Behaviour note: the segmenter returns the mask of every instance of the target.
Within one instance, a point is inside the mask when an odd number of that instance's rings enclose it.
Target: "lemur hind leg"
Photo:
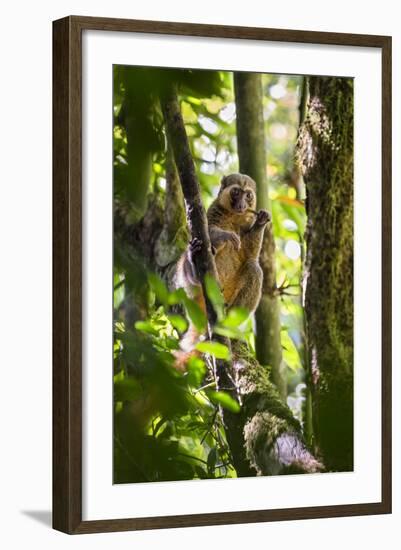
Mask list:
[[[229,305],[231,307],[244,307],[251,313],[255,311],[259,303],[261,295],[263,278],[263,272],[257,260],[250,259],[245,262],[241,270],[241,274],[239,278],[242,284],[235,297]]]

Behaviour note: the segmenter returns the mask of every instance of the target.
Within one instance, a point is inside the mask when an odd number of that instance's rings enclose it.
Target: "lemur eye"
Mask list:
[[[238,188],[234,188],[232,191],[232,195],[235,196],[237,196],[239,194],[239,190]]]
[[[252,193],[249,191],[248,191],[246,195],[248,201],[251,201],[253,197]]]

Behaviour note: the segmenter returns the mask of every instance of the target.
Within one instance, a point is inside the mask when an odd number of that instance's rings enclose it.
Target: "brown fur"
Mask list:
[[[215,260],[220,284],[225,301],[227,307],[240,306],[247,308],[251,314],[256,308],[259,302],[261,293],[263,274],[259,264],[259,256],[262,244],[265,225],[270,220],[269,213],[261,210],[255,214],[256,202],[256,184],[250,177],[242,174],[232,174],[222,179],[220,189],[217,197],[208,210],[207,214],[210,238],[215,256]],[[190,296],[198,296],[199,303],[204,307],[204,301],[192,262],[191,247],[179,260],[177,268],[176,287],[183,286]],[[199,334],[191,326],[182,343],[182,347],[186,350],[191,349],[199,338]]]

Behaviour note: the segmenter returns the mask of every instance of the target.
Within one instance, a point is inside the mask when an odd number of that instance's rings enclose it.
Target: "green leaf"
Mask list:
[[[115,401],[133,401],[140,395],[141,391],[141,386],[135,378],[131,377],[127,377],[122,380],[119,380],[114,383],[114,395]]]
[[[176,338],[168,337],[168,336],[164,338],[163,341],[160,341],[166,349],[171,350],[178,350],[179,348],[179,342]]]
[[[177,314],[172,314],[167,316],[170,322],[173,326],[175,328],[180,332],[182,333],[186,331],[188,324],[187,326],[187,321],[181,316]]]
[[[157,275],[151,272],[148,276],[149,283],[154,292],[161,303],[166,304],[168,303],[169,293],[165,284],[163,280]]]
[[[169,294],[168,299],[168,304],[171,305],[175,305],[179,303],[184,303],[187,298],[185,291],[183,288],[178,288],[173,292]]]
[[[214,329],[214,333],[231,339],[236,339],[246,341],[247,336],[247,332],[234,328],[230,328],[220,325],[215,325]]]
[[[194,301],[188,298],[185,301],[185,307],[188,315],[191,321],[200,332],[202,332],[206,329],[207,325],[207,320],[206,316],[204,312],[198,304]]]
[[[214,391],[208,391],[207,394],[210,400],[214,403],[221,406],[226,409],[234,413],[238,413],[240,410],[240,406],[238,402],[230,396],[227,392],[221,391],[218,392]]]
[[[191,356],[187,362],[187,379],[189,384],[194,387],[198,387],[201,383],[205,375],[206,370],[206,366],[204,362],[201,358],[195,356]]]
[[[114,375],[113,379],[114,383],[116,383],[120,381],[124,380],[125,376],[124,372],[122,369],[121,371]]]
[[[225,319],[224,319],[222,323],[225,327],[230,328],[236,328],[240,325],[247,320],[250,314],[249,310],[243,307],[234,307],[229,310],[227,315]]]
[[[296,371],[302,366],[302,362],[298,350],[295,345],[294,342],[290,336],[287,331],[281,331],[281,342],[283,350],[283,356],[284,360],[287,365],[291,370]]]
[[[216,280],[210,274],[206,274],[204,279],[205,283],[206,291],[208,297],[212,303],[218,317],[221,318],[223,314],[224,308],[224,298],[219,286]]]
[[[137,321],[134,326],[138,330],[156,336],[158,335],[158,332],[154,327],[150,321]]]
[[[227,346],[218,342],[210,341],[205,342],[201,342],[196,345],[196,349],[204,353],[208,353],[212,355],[217,359],[221,359],[228,360],[230,359],[230,352]]]

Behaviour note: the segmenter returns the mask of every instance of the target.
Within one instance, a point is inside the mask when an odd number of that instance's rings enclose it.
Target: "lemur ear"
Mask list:
[[[228,184],[228,178],[227,176],[223,176],[223,178],[221,180],[221,189],[224,189]]]

